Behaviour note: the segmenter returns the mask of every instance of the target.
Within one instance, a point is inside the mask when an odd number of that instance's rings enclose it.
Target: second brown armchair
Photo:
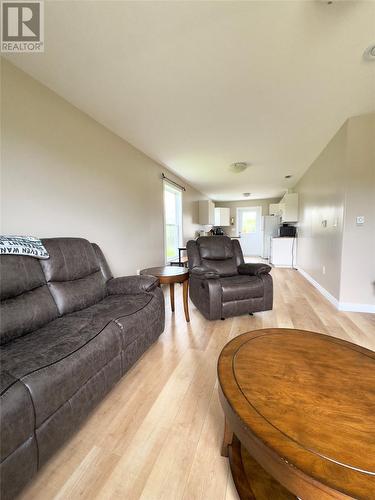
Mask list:
[[[213,236],[211,237],[201,237],[196,240],[192,240],[187,243],[187,250],[190,275],[190,298],[195,305],[206,318],[211,320],[224,319],[229,317],[272,309],[273,299],[273,283],[270,274],[271,267],[265,264],[245,264],[239,240],[232,240],[226,236]]]

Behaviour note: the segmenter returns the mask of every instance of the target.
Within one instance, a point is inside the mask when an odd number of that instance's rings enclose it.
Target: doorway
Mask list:
[[[262,236],[261,225],[262,207],[242,207],[237,209],[237,232],[240,237],[240,243],[244,256],[260,256],[262,253]]]

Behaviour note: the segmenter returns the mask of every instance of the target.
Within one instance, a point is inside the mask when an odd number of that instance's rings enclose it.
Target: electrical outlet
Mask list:
[[[326,273],[326,268],[323,264],[322,269],[322,274],[325,275]]]
[[[321,223],[322,227],[326,228],[327,226],[327,220],[325,219],[324,221],[323,219]]]

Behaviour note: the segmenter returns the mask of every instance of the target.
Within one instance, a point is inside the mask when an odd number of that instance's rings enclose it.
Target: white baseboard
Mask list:
[[[352,312],[356,312],[371,313],[375,314],[375,305],[368,304],[352,303],[348,303],[340,302],[339,305],[339,310],[343,311]]]
[[[329,292],[324,288],[305,271],[303,269],[299,268],[298,269],[298,270],[306,280],[310,282],[318,291],[338,309],[339,309],[339,301]]]
[[[337,299],[308,274],[307,272],[300,268],[298,270],[306,280],[310,282],[321,294],[339,310],[349,312],[354,312],[375,313],[375,305],[368,304],[352,303],[347,303],[341,302]]]

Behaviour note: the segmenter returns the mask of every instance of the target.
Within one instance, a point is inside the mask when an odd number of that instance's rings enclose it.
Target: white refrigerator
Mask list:
[[[271,254],[271,250],[272,238],[279,235],[279,228],[281,223],[280,216],[273,215],[275,216],[262,216],[263,246],[262,257],[265,259],[269,259]]]

